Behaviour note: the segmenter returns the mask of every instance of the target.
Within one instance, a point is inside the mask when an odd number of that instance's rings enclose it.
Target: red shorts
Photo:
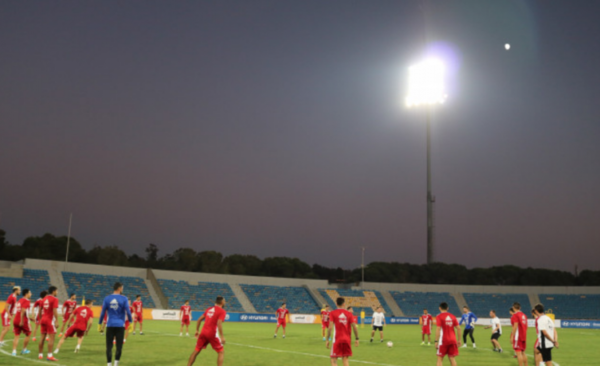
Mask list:
[[[70,319],[71,315],[71,313],[65,313],[63,316],[63,323],[65,323]]]
[[[329,322],[322,322],[322,329],[328,329],[329,327]]]
[[[130,323],[129,321],[125,321],[125,329],[126,333],[129,327]]]
[[[3,311],[1,317],[2,315],[2,326],[5,327],[10,326],[10,322],[9,313],[8,313],[5,311]]]
[[[31,328],[30,330],[29,322],[25,322],[22,327],[18,325],[15,323],[13,326],[13,330],[15,335],[18,336],[22,333],[26,335],[24,336],[29,336],[31,333]]]
[[[76,328],[74,327],[76,326],[73,326],[69,327],[65,334],[65,337],[73,337],[75,334],[79,338],[83,337],[85,333],[85,329],[83,330]]]
[[[518,352],[520,351],[523,352],[526,350],[526,341],[522,340],[516,340],[516,338],[513,342],[513,349]]]
[[[136,313],[136,316],[134,322],[144,323],[143,322],[143,318],[141,313]]]
[[[55,321],[50,321],[43,319],[42,320],[40,324],[40,330],[41,334],[56,334],[56,328],[54,322]]]
[[[38,315],[37,319],[36,317],[36,325],[40,325],[41,323],[41,315]]]
[[[199,352],[203,349],[207,348],[208,344],[210,344],[215,351],[218,352],[222,352],[223,350],[223,346],[220,339],[216,336],[215,335],[211,336],[204,334],[201,333],[198,338],[197,344],[195,348],[197,352]]]
[[[431,335],[431,327],[427,326],[423,326],[425,327],[422,327],[422,334],[427,335]]]
[[[190,317],[188,316],[184,317],[183,317],[181,321],[182,325],[190,325]]]
[[[330,357],[334,358],[343,357],[347,357],[352,356],[352,351],[350,343],[342,342],[334,342],[332,348],[331,352]]]
[[[277,326],[283,326],[281,327],[286,328],[286,320],[284,320],[278,319],[277,324]]]
[[[455,342],[454,344],[442,345],[439,346],[437,352],[437,356],[441,357],[445,357],[446,355],[450,357],[455,357],[459,355],[458,345]]]

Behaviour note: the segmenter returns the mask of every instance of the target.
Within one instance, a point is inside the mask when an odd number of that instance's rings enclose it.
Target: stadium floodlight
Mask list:
[[[443,104],[447,98],[444,81],[445,77],[445,66],[443,62],[435,58],[429,58],[409,68],[408,91],[408,95],[406,98],[406,104],[408,108],[423,105]]]

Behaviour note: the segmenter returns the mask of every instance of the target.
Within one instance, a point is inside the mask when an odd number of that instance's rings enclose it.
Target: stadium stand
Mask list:
[[[434,315],[439,313],[439,305],[442,301],[448,303],[449,307],[449,312],[455,315],[460,315],[459,307],[454,297],[449,293],[421,292],[408,292],[389,291],[393,298],[406,316],[418,317],[423,313],[423,309],[428,309],[429,313]]]
[[[378,291],[370,290],[333,289],[319,289],[320,294],[322,295],[333,309],[337,308],[335,301],[340,295],[345,298],[347,306],[352,306],[356,316],[359,316],[361,311],[364,311],[366,316],[371,316],[373,313],[376,307],[381,305],[384,309],[386,316],[395,316],[383,298],[383,297]]]
[[[194,311],[202,311],[214,305],[217,296],[223,296],[226,300],[226,308],[228,312],[243,312],[243,308],[238,300],[235,296],[230,286],[226,283],[200,282],[196,285],[192,285],[185,281],[176,281],[172,280],[158,279],[158,282],[164,294],[167,298],[169,303],[169,308],[174,309],[178,309],[184,304],[185,300],[190,300],[190,305]]]
[[[541,302],[547,311],[551,310],[558,319],[600,319],[600,295],[582,295],[549,294],[539,295],[539,297]]]
[[[320,312],[319,304],[317,304],[306,289],[301,287],[283,287],[275,286],[253,285],[241,284],[240,286],[252,304],[259,313],[274,313],[280,306],[284,300],[288,309],[293,314],[316,314]]]
[[[40,291],[47,290],[50,285],[50,280],[48,272],[45,270],[39,270],[23,269],[23,278],[0,277],[0,297],[1,301],[5,301],[12,292],[12,288],[16,285],[21,286],[22,289],[27,288],[32,291],[32,300],[34,301],[39,298]]]
[[[94,300],[97,305],[101,305],[101,303],[106,296],[113,293],[113,287],[114,283],[119,282],[124,285],[124,295],[134,301],[137,294],[140,294],[145,308],[155,308],[154,302],[150,295],[144,280],[138,277],[132,277],[90,274],[67,272],[62,272],[63,277],[66,289],[68,294],[75,293],[80,301],[84,295],[86,299]]]
[[[495,294],[473,293],[462,293],[471,311],[478,317],[489,317],[489,311],[493,309],[499,318],[510,318],[509,310],[515,301],[521,304],[523,312],[529,317],[532,306],[527,294]]]

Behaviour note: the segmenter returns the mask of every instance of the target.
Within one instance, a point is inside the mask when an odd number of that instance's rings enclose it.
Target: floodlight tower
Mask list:
[[[429,58],[409,68],[409,73],[408,94],[405,101],[408,108],[418,107],[422,106],[425,108],[426,120],[427,169],[427,263],[430,264],[434,262],[433,243],[433,206],[434,198],[431,191],[431,106],[442,104],[446,101],[447,97],[444,84],[445,72],[445,66],[440,60],[433,58]]]

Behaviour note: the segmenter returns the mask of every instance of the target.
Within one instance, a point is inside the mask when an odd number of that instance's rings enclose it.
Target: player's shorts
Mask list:
[[[125,326],[124,326],[126,333],[129,327],[130,323],[129,321],[125,321]]]
[[[538,347],[537,349],[540,353],[542,357],[542,359],[544,363],[553,361],[552,360],[552,352],[551,354],[552,348],[548,349],[542,349]]]
[[[281,327],[286,328],[286,320],[284,320],[278,319],[277,326],[283,326]]]
[[[36,319],[35,324],[39,326],[41,323],[41,315],[42,314],[38,315]]]
[[[183,316],[181,322],[182,324],[183,325],[190,325],[190,317],[188,316],[184,317]]]
[[[56,327],[54,323],[54,321],[50,321],[42,319],[41,323],[40,324],[40,330],[41,334],[56,334]]]
[[[3,311],[1,317],[2,315],[2,326],[5,327],[10,326],[10,320],[9,313],[5,311]]]
[[[322,329],[328,329],[329,327],[329,322],[322,322]]]
[[[31,334],[31,330],[29,324],[29,322],[26,322],[22,327],[18,325],[15,323],[13,326],[13,331],[15,335],[15,336],[19,336],[22,333],[26,335],[24,336],[28,336]]]
[[[439,346],[437,352],[437,356],[443,357],[447,356],[451,357],[455,357],[459,355],[458,345],[455,342],[454,344],[442,345]]]
[[[498,332],[494,333],[493,333],[491,337],[492,340],[498,340],[500,338],[501,334]]]
[[[513,349],[518,352],[524,352],[526,349],[526,341],[520,340],[514,340],[513,343]]]
[[[71,315],[71,313],[65,313],[63,316],[63,322],[65,323],[70,319]]]
[[[351,345],[350,343],[342,342],[334,342],[332,348],[331,352],[330,357],[334,358],[343,357],[348,357],[352,356],[352,350]]]
[[[373,331],[383,331],[383,326],[377,326],[373,325],[373,327],[372,325]]]
[[[135,323],[140,322],[138,323],[143,323],[143,320],[142,313],[136,313],[136,316],[134,322]]]
[[[210,344],[215,351],[220,353],[223,349],[223,345],[219,337],[212,335],[206,335],[201,333],[198,338],[198,340],[195,348],[197,352],[199,352],[203,349],[207,348],[208,344]]]
[[[80,330],[82,329],[75,328],[75,326],[70,326],[72,327],[69,327],[65,334],[65,337],[72,337],[75,335],[79,338],[83,337],[85,333],[85,330]]]
[[[422,327],[422,334],[427,335],[431,335],[431,327],[427,326],[423,326],[425,327]]]

